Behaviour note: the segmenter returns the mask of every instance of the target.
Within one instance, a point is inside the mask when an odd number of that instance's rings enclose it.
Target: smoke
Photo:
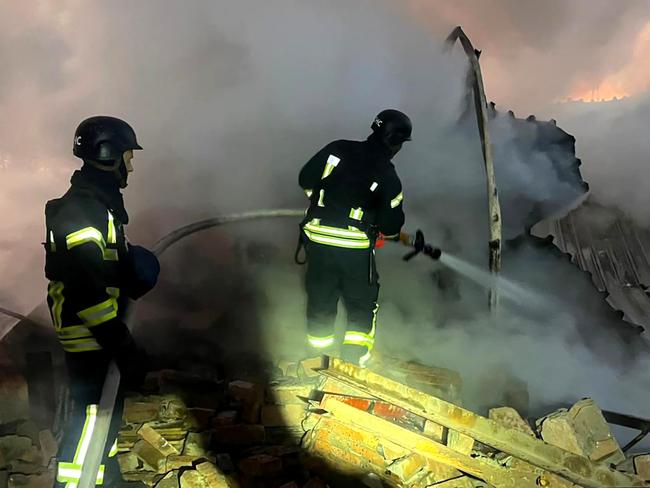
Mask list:
[[[26,274],[42,270],[42,210],[45,200],[62,195],[75,162],[70,153],[72,134],[80,119],[100,113],[123,117],[135,127],[144,151],[136,154],[135,169],[125,196],[132,219],[128,229],[131,241],[149,243],[177,226],[218,213],[269,207],[306,205],[296,182],[298,169],[314,152],[334,138],[364,139],[372,116],[387,106],[403,109],[415,122],[414,140],[394,160],[404,183],[408,229],[422,228],[431,241],[485,269],[488,232],[484,169],[474,121],[457,126],[464,100],[465,60],[459,49],[443,55],[441,42],[455,24],[467,22],[471,36],[478,16],[437,4],[444,16],[427,25],[393,2],[372,0],[237,2],[116,1],[100,4],[69,0],[39,3],[37,10],[5,5],[0,19],[0,63],[10,75],[0,85],[0,107],[11,116],[0,125],[0,150],[5,161],[1,179],[2,291],[21,306],[44,295],[44,281]],[[598,318],[605,311],[599,295],[569,263],[525,246],[504,252],[506,275],[568,301],[568,312],[543,314],[508,307],[496,320],[485,313],[485,291],[448,271],[422,264],[402,265],[399,248],[385,249],[379,259],[382,288],[380,346],[402,357],[458,369],[465,375],[468,393],[474,404],[487,371],[508,372],[530,383],[537,404],[570,401],[587,394],[612,407],[630,410],[647,400],[645,382],[636,373],[614,385],[618,370],[610,364],[625,354],[625,346],[612,330],[617,321]],[[139,338],[153,352],[208,362],[239,354],[301,353],[304,337],[304,296],[301,290],[301,270],[290,264],[297,231],[295,222],[270,222],[218,229],[187,240],[164,256],[160,286],[141,304]],[[504,118],[493,121],[498,175],[508,238],[522,233],[533,210],[549,213],[569,205],[582,195],[571,147],[556,151],[535,132],[524,135]],[[495,56],[500,51],[514,57],[503,30],[489,26],[477,30],[476,44]],[[558,86],[545,87],[527,73],[528,84],[509,84],[500,76],[504,92],[527,98],[538,88],[549,96]],[[558,35],[573,32],[570,21],[560,19],[563,7],[556,3],[546,23]],[[610,42],[623,42],[614,21],[607,25]],[[527,49],[544,38],[540,29],[525,37]],[[620,13],[621,23],[634,16],[631,6]],[[573,78],[592,71],[588,59]],[[522,24],[513,35],[519,38],[529,31]],[[489,68],[485,74],[488,87],[494,83]],[[533,61],[520,66],[520,78]],[[551,52],[541,66],[550,66]]]

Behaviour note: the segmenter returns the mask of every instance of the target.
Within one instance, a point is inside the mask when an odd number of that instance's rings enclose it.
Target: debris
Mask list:
[[[211,488],[228,488],[229,486],[225,476],[218,470],[216,466],[208,462],[204,462],[196,466],[196,469],[202,477],[205,483]]]
[[[212,434],[209,430],[205,432],[197,433],[191,433],[187,434],[184,448],[182,452],[183,455],[197,458],[202,457],[206,457],[210,446]]]
[[[144,424],[138,431],[138,435],[160,453],[161,456],[166,457],[179,453],[171,444],[148,424]]]
[[[232,396],[242,404],[242,418],[246,423],[255,424],[259,422],[260,413],[264,400],[264,388],[260,385],[244,381],[234,381],[229,384],[229,391]]]
[[[43,466],[49,465],[50,460],[56,456],[58,449],[58,444],[50,430],[40,430],[38,437],[39,441],[38,444],[41,450]]]
[[[280,405],[297,404],[305,405],[303,398],[308,398],[312,390],[312,385],[306,385],[295,380],[291,381],[277,382],[266,388],[266,399],[267,403]]]
[[[180,487],[183,488],[210,488],[198,471],[194,470],[187,470],[181,475],[180,480]]]
[[[650,481],[650,454],[644,454],[642,455],[638,455],[633,458],[634,471],[642,479]]]
[[[222,426],[213,428],[213,438],[215,443],[222,446],[244,446],[260,444],[264,443],[265,437],[265,431],[263,425],[250,425],[240,424],[242,425]]]
[[[51,488],[53,485],[55,480],[55,476],[53,472],[49,472],[47,473],[27,475],[17,474],[11,474],[8,479],[8,488]]]
[[[170,471],[177,470],[186,467],[192,467],[195,460],[203,456],[194,456],[188,455],[182,454],[184,455],[170,455],[166,460],[166,465],[165,470]]]
[[[306,359],[300,362],[298,368],[298,378],[314,378],[319,376],[318,370],[322,369],[325,364],[324,360],[324,356],[317,357]]]
[[[156,420],[158,416],[160,408],[160,404],[157,402],[148,402],[136,401],[130,398],[126,398],[124,403],[123,420],[127,423],[134,424],[138,424]]]
[[[179,488],[179,475],[177,471],[173,471],[166,474],[155,486],[155,488]]]
[[[157,473],[165,473],[166,456],[153,446],[144,440],[139,440],[134,445],[132,451],[139,458],[146,463],[147,466]]]
[[[236,410],[227,410],[229,411],[224,411],[217,414],[212,421],[212,425],[216,427],[220,426],[233,425],[236,423],[238,414]]]
[[[28,386],[26,380],[22,375],[5,371],[0,371],[0,424],[24,419],[29,416],[29,401]]]
[[[522,418],[518,411],[510,407],[499,407],[497,408],[493,408],[489,410],[488,417],[496,422],[500,425],[507,428],[516,430],[532,437],[536,437],[534,432],[530,425]]]

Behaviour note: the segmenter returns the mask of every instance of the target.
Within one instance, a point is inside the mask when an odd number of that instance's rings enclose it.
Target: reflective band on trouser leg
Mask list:
[[[62,462],[58,463],[57,481],[67,483],[67,488],[75,488],[81,477],[86,456],[91,443],[97,415],[97,405],[92,404],[87,406],[85,420],[83,428],[72,463]],[[103,484],[103,468],[100,466],[97,478],[97,484]]]
[[[52,300],[51,310],[54,326],[57,331],[61,329],[62,325],[62,320],[61,318],[63,303],[65,299],[63,294],[64,286],[63,282],[51,281],[48,287],[48,294]]]
[[[355,345],[362,346],[367,348],[367,353],[359,359],[359,366],[364,366],[370,357],[371,356],[371,352],[374,346],[376,331],[377,313],[380,305],[376,303],[373,310],[372,325],[370,332],[368,333],[351,330],[346,331],[344,339],[344,345]]]
[[[403,194],[401,191],[395,198],[391,200],[390,204],[392,209],[396,207],[402,202],[403,198]]]
[[[310,198],[313,193],[313,189],[305,189],[304,191],[307,197]]]
[[[308,342],[311,346],[315,348],[322,349],[329,347],[334,344],[335,337],[333,334],[325,336],[319,336],[309,335],[307,336]]]

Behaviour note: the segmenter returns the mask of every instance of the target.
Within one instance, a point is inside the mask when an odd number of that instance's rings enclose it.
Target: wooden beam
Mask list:
[[[335,358],[329,358],[328,367],[319,373],[353,387],[366,394],[411,411],[415,414],[471,437],[482,443],[588,488],[619,487],[650,487],[650,483],[646,483],[637,477],[620,472],[582,456],[571,453],[515,430],[506,428],[489,419],[453,404],[411,388],[379,375],[367,369],[363,369]]]
[[[478,59],[480,51],[475,50],[471,42],[459,25],[451,32],[446,41],[447,45],[452,46],[458,39],[466,54],[470,64],[470,72],[476,112],[477,122],[481,141],[481,145],[487,178],[487,195],[490,221],[489,222],[490,235],[489,246],[489,263],[490,271],[494,274],[499,274],[501,266],[501,251],[502,235],[501,212],[496,181],[491,145],[488,128],[488,110],[480,66]],[[498,303],[498,295],[494,287],[489,290],[489,306],[494,309]]]

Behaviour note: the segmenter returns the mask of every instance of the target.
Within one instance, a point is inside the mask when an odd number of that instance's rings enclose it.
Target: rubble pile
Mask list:
[[[317,416],[318,420],[305,438],[305,444],[313,456],[327,461],[332,470],[367,480],[370,474],[376,481],[376,486],[390,486],[462,488],[495,487],[517,488],[550,487],[650,487],[650,480],[647,469],[650,456],[638,456],[627,460],[613,436],[601,411],[591,399],[583,399],[568,409],[561,409],[531,424],[510,407],[491,408],[488,417],[480,416],[453,403],[415,389],[365,369],[361,369],[332,358],[320,372],[324,379],[317,394],[312,394],[311,416]]]
[[[30,413],[29,394],[26,380],[20,374],[3,372],[0,375],[0,487],[17,488],[52,488],[54,481],[56,464],[57,442],[50,429],[42,429],[34,422],[27,418]]]
[[[126,398],[123,427],[118,438],[118,460],[123,479],[161,488],[234,487],[313,488],[331,486],[486,488],[650,487],[650,454],[625,457],[595,401],[584,398],[571,407],[529,422],[512,407],[491,408],[486,418],[459,406],[460,377],[449,370],[396,362],[375,363],[372,369],[361,369],[339,360],[325,357],[297,363],[279,362],[276,378],[266,385],[252,380],[223,381],[167,370],[149,376],[146,387],[155,393]],[[372,372],[381,369],[385,376]]]
[[[124,404],[123,425],[118,436],[118,462],[123,480],[141,482],[146,485],[165,488],[238,487],[324,487],[325,483],[309,474],[298,444],[309,425],[306,400],[319,378],[312,368],[321,363],[320,359],[295,363],[280,363],[281,374],[266,385],[252,380],[225,381],[168,370],[150,374],[145,385],[149,394],[127,397]]]

